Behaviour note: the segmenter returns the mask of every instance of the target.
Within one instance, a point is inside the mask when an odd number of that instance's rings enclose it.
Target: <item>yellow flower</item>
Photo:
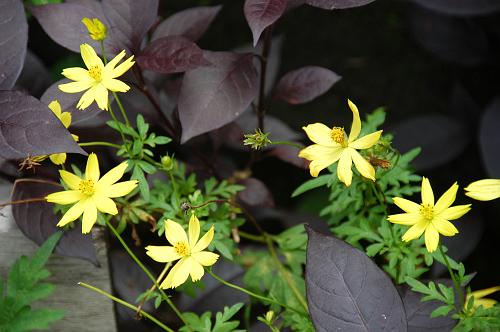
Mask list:
[[[496,199],[500,197],[500,179],[485,179],[473,182],[467,186],[464,190],[466,191],[466,195],[474,199],[482,201],[487,201]]]
[[[62,112],[61,107],[58,101],[54,99],[48,106],[54,114],[61,122],[65,128],[69,128],[72,120],[71,112]],[[56,153],[58,154],[53,154],[49,156],[46,155],[34,157],[33,160],[36,162],[40,162],[44,160],[48,157],[55,165],[61,165],[65,163],[66,159],[66,153]],[[73,139],[78,142],[78,136],[73,134],[72,135]]]
[[[112,169],[99,179],[100,173],[97,156],[92,152],[88,158],[84,177],[81,178],[74,174],[64,170],[60,170],[60,175],[65,184],[70,188],[67,190],[53,193],[46,196],[46,201],[63,205],[74,204],[64,215],[56,226],[62,227],[78,218],[83,214],[82,229],[83,234],[89,233],[97,219],[97,211],[113,215],[118,213],[116,205],[111,198],[124,196],[131,192],[137,185],[137,180],[127,181],[116,183],[123,175],[127,167],[127,162],[124,162]]]
[[[459,218],[470,210],[470,204],[451,207],[456,198],[456,194],[459,186],[455,183],[434,203],[434,196],[432,188],[428,179],[423,176],[421,192],[422,203],[418,204],[403,198],[397,197],[393,198],[394,203],[406,213],[392,215],[388,216],[388,220],[394,224],[413,225],[402,237],[402,241],[408,241],[419,238],[425,231],[425,242],[428,252],[432,252],[436,250],[439,242],[439,234],[446,236],[452,236],[458,233],[456,227],[448,220],[454,220]]]
[[[98,41],[102,41],[106,38],[107,34],[107,29],[105,25],[98,19],[97,18],[93,18],[92,20],[86,17],[82,18],[82,22],[87,28],[90,37],[94,40]]]
[[[171,220],[167,220],[165,224],[165,234],[168,241],[172,246],[146,246],[147,253],[153,260],[164,263],[179,260],[170,271],[160,286],[163,289],[178,287],[186,281],[189,275],[193,282],[200,280],[204,274],[204,270],[203,266],[212,266],[217,260],[220,255],[207,251],[202,251],[209,245],[213,238],[214,234],[214,226],[199,240],[200,224],[198,219],[193,213],[189,221],[188,236],[180,224]]]
[[[359,154],[357,150],[368,149],[377,143],[382,133],[382,130],[358,138],[361,130],[361,123],[359,113],[355,104],[348,100],[348,104],[353,114],[353,120],[350,133],[348,137],[342,127],[336,127],[330,128],[323,124],[319,123],[311,124],[303,128],[310,140],[316,144],[307,147],[299,152],[299,157],[312,161],[309,166],[311,175],[316,178],[320,171],[338,161],[337,172],[338,178],[347,186],[351,185],[352,177],[352,172],[351,168],[353,163],[362,176],[375,182],[375,170],[372,165]]]
[[[125,51],[121,52],[104,66],[103,62],[97,55],[94,49],[89,44],[82,44],[80,47],[82,57],[87,69],[77,67],[67,68],[63,70],[62,75],[75,82],[58,85],[60,90],[67,93],[76,93],[87,90],[81,97],[76,107],[82,110],[88,107],[95,100],[101,110],[108,110],[108,91],[119,92],[127,92],[130,88],[129,86],[116,78],[124,74],[135,63],[132,56],[117,66],[118,62],[125,56]]]
[[[479,306],[483,306],[484,310],[493,307],[497,302],[497,301],[493,299],[483,298],[495,292],[500,291],[500,286],[496,286],[496,287],[487,288],[482,290],[474,291],[467,295],[465,303],[466,305],[471,297],[473,297],[474,298],[473,309],[477,309]]]

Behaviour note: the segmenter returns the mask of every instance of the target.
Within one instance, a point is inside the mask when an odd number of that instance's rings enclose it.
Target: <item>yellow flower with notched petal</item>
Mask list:
[[[422,203],[418,204],[403,198],[397,197],[393,198],[394,203],[406,213],[392,215],[388,216],[388,220],[393,223],[413,226],[403,235],[402,240],[407,242],[419,238],[425,231],[425,242],[428,252],[432,252],[436,250],[439,242],[439,234],[446,236],[452,236],[458,233],[458,229],[448,220],[454,220],[461,217],[470,210],[470,204],[451,207],[456,198],[456,194],[459,186],[455,183],[434,203],[434,196],[432,188],[428,179],[423,176],[421,192]]]
[[[482,201],[487,201],[496,199],[500,197],[500,179],[485,179],[473,182],[463,189],[466,191],[466,195],[474,199]]]
[[[159,287],[163,289],[178,287],[186,281],[189,275],[194,283],[199,280],[204,276],[204,266],[212,266],[217,260],[220,255],[207,251],[202,251],[209,245],[213,238],[214,234],[214,226],[199,240],[200,224],[198,219],[193,213],[189,222],[188,235],[180,224],[171,220],[167,220],[165,224],[165,234],[168,241],[172,246],[146,246],[147,253],[153,260],[164,263],[171,262],[178,260]]]
[[[112,169],[100,178],[100,173],[97,156],[92,152],[88,158],[84,177],[81,178],[74,174],[64,170],[60,170],[60,175],[65,184],[70,188],[67,190],[53,193],[46,196],[46,201],[63,205],[74,204],[64,215],[56,226],[62,227],[78,218],[83,214],[82,229],[83,234],[89,233],[97,219],[97,211],[113,215],[118,213],[116,205],[111,198],[121,197],[127,195],[138,185],[136,180],[117,182],[123,175],[127,167],[127,162],[124,162]]]
[[[88,31],[90,37],[94,40],[98,41],[102,41],[106,38],[107,34],[107,29],[105,25],[98,19],[97,18],[93,18],[92,20],[86,17],[82,18],[82,22],[86,27]]]
[[[72,121],[72,117],[70,112],[62,112],[61,106],[57,100],[53,100],[48,106],[55,116],[60,120],[64,127],[68,129]],[[32,158],[36,162],[40,162],[44,160],[48,157],[55,165],[61,165],[65,163],[66,159],[66,153],[58,153],[56,154],[39,156]],[[73,134],[72,135],[73,139],[77,142],[78,140],[78,136]]]
[[[484,297],[489,295],[498,291],[500,291],[500,286],[495,286],[497,287],[493,287],[476,291],[474,291],[467,295],[466,299],[465,304],[466,305],[471,297],[473,297],[474,298],[473,309],[477,309],[478,307],[483,306],[484,310],[493,307],[497,302],[496,300],[492,299],[484,298]]]
[[[88,107],[95,100],[100,109],[104,110],[108,110],[108,91],[119,92],[127,92],[130,88],[129,86],[116,78],[124,74],[135,63],[132,56],[117,66],[118,62],[125,56],[125,51],[120,52],[119,54],[105,65],[90,45],[83,43],[80,47],[82,57],[87,69],[76,67],[63,69],[62,75],[76,82],[65,83],[58,86],[61,91],[68,93],[76,93],[87,90],[81,97],[76,107],[82,110]]]
[[[351,185],[352,177],[352,172],[351,168],[353,163],[362,176],[375,181],[375,170],[371,164],[359,154],[357,150],[368,149],[377,143],[382,133],[382,130],[358,138],[361,130],[361,123],[358,109],[355,104],[348,100],[348,104],[353,114],[353,120],[350,133],[348,137],[342,127],[336,127],[330,128],[321,123],[317,123],[311,124],[303,128],[310,140],[317,144],[306,147],[299,152],[299,157],[312,161],[309,166],[311,175],[316,178],[320,171],[338,161],[337,172],[338,178],[347,186]]]

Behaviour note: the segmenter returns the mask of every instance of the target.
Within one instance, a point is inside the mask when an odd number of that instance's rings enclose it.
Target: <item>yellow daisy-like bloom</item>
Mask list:
[[[102,41],[106,38],[107,34],[107,29],[105,25],[98,19],[97,18],[93,18],[92,20],[86,17],[82,18],[82,22],[86,27],[88,31],[90,37],[94,40],[98,41]]]
[[[456,194],[459,186],[455,183],[435,202],[432,188],[428,179],[423,176],[421,192],[422,203],[418,204],[403,198],[397,197],[393,198],[394,203],[406,213],[392,215],[388,216],[388,220],[393,223],[413,226],[403,235],[402,240],[407,242],[419,238],[425,231],[425,242],[428,252],[432,252],[436,250],[439,242],[439,234],[446,236],[452,236],[458,233],[458,229],[448,220],[454,220],[459,218],[470,210],[470,204],[451,207],[456,198]]]
[[[199,240],[200,224],[198,219],[193,213],[189,222],[188,235],[180,224],[171,220],[167,220],[165,224],[165,234],[168,241],[172,246],[146,246],[147,253],[153,260],[164,263],[171,262],[179,260],[173,267],[160,285],[161,289],[173,288],[177,287],[184,283],[190,275],[193,282],[200,280],[204,274],[204,266],[212,266],[217,260],[219,255],[208,251],[204,251],[212,241],[214,234],[214,226]]]
[[[72,121],[72,117],[70,112],[62,112],[61,106],[57,100],[53,100],[48,106],[55,116],[60,120],[64,127],[68,129]],[[65,163],[66,159],[66,153],[56,153],[58,154],[53,154],[49,156],[46,155],[34,157],[33,160],[36,162],[40,162],[44,160],[48,157],[55,165],[61,165]],[[73,139],[78,142],[78,136],[73,134],[72,135]]]
[[[62,73],[65,77],[76,82],[65,83],[58,86],[61,91],[68,93],[76,93],[87,90],[81,97],[76,107],[82,110],[88,107],[95,100],[99,108],[103,110],[108,110],[108,90],[114,92],[127,92],[130,88],[129,86],[116,78],[122,75],[134,65],[133,56],[130,57],[117,66],[118,62],[122,60],[125,55],[125,51],[120,52],[119,54],[105,65],[90,45],[83,43],[80,47],[82,57],[87,69],[76,67],[64,69]]]
[[[311,176],[317,177],[320,171],[338,161],[337,173],[339,180],[343,182],[348,187],[352,181],[352,172],[351,168],[353,163],[362,176],[375,182],[375,170],[369,162],[359,154],[357,150],[368,149],[377,143],[382,133],[382,130],[358,138],[361,130],[361,122],[358,109],[355,104],[348,100],[348,104],[353,114],[353,123],[348,137],[342,127],[335,127],[331,128],[321,123],[317,123],[311,124],[303,128],[310,140],[317,144],[306,147],[299,152],[299,157],[312,161],[309,166]]]
[[[467,295],[466,299],[465,304],[466,305],[471,297],[473,297],[474,298],[473,309],[477,309],[478,307],[483,306],[484,310],[493,307],[497,302],[496,300],[492,299],[484,298],[484,297],[489,295],[498,291],[500,291],[500,286],[495,286],[497,287],[493,287],[476,291],[474,291]]]
[[[113,215],[118,213],[116,205],[111,198],[121,197],[126,195],[132,191],[137,185],[137,181],[133,180],[116,183],[123,176],[127,166],[127,162],[124,162],[112,169],[100,178],[100,173],[97,156],[92,152],[88,158],[84,177],[81,178],[74,174],[64,170],[60,170],[60,175],[65,184],[70,188],[67,190],[53,193],[46,196],[46,201],[63,205],[74,204],[64,215],[56,226],[62,227],[78,218],[83,214],[82,229],[83,234],[89,233],[97,219],[97,211]]]
[[[482,201],[487,201],[496,199],[500,197],[500,179],[485,179],[473,182],[463,189],[466,191],[466,195],[474,199]]]

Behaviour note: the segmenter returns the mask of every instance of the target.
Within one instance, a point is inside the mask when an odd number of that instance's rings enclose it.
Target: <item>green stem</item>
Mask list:
[[[459,298],[459,304],[455,306],[457,307],[457,311],[459,314],[462,310],[464,306],[464,301],[462,291],[459,283],[452,269],[447,257],[443,251],[441,243],[439,243],[438,248],[444,260],[445,264],[452,279],[454,286]]]
[[[254,242],[267,243],[265,237],[248,233],[243,231],[238,230],[238,234],[243,238],[254,241]]]
[[[130,127],[130,123],[125,111],[121,102],[116,92],[112,92],[115,99],[116,100],[122,115],[124,119],[127,126]]]
[[[96,141],[94,142],[86,142],[78,143],[80,147],[91,146],[104,146],[111,147],[119,149],[122,147],[120,145],[108,142],[100,141]]]
[[[298,148],[299,149],[305,148],[304,147],[304,146],[300,144],[295,143],[287,141],[272,141],[272,143],[270,144],[277,145],[286,145]]]
[[[308,308],[307,303],[300,292],[295,283],[290,276],[289,272],[285,269],[280,260],[277,254],[273,244],[272,239],[267,233],[264,233],[264,237],[265,237],[268,248],[274,263],[290,288],[299,302],[305,310],[305,312],[308,312]]]
[[[113,296],[110,294],[100,289],[85,283],[81,282],[77,284],[98,293],[130,309],[140,312],[141,315],[147,318],[164,330],[170,332],[174,332],[174,330],[165,325],[151,315],[135,306],[123,300]]]
[[[163,298],[174,312],[191,332],[192,330],[189,324],[185,319],[182,314],[168,296],[159,286],[155,278],[149,270],[143,264],[132,251],[120,235],[107,219],[105,221],[107,226],[117,238],[129,255],[151,280],[159,291]]]
[[[121,128],[121,122],[118,121],[115,115],[110,103],[108,101],[108,106],[109,112],[113,120],[116,124],[119,132],[121,136],[123,143],[126,149],[128,154],[130,155],[130,153],[128,149],[127,141],[123,132]]]

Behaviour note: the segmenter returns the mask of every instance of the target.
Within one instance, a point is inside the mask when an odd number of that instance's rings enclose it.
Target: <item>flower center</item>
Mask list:
[[[188,256],[189,254],[189,246],[184,242],[177,242],[174,246],[175,251],[181,256]]]
[[[426,204],[422,203],[420,209],[420,213],[425,219],[429,220],[433,219],[434,215],[433,205],[432,207],[430,204]]]
[[[334,142],[344,145],[345,141],[345,132],[343,127],[333,127],[331,131],[330,136]]]
[[[81,180],[79,184],[79,191],[84,194],[87,195],[92,195],[94,192],[94,182],[90,179],[86,179],[88,180]]]
[[[94,80],[99,81],[101,80],[101,68],[100,70],[99,66],[91,66],[89,70],[88,69],[89,74]]]

